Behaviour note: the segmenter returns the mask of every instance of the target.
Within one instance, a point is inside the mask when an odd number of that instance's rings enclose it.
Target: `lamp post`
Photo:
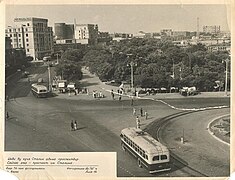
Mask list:
[[[131,88],[133,93],[134,85],[134,68],[133,67],[138,65],[134,62],[132,61],[127,65],[131,67]],[[128,60],[131,55],[132,57],[132,54],[127,54]]]
[[[227,96],[227,92],[228,88],[227,90],[228,80],[228,64],[230,60],[228,59],[224,60],[221,62],[224,63],[225,61],[226,66],[226,70],[225,71],[226,75],[225,80],[225,93]]]
[[[48,79],[49,77],[48,84],[49,82],[48,87],[48,91],[51,92],[51,76],[50,67],[50,63],[48,59]]]

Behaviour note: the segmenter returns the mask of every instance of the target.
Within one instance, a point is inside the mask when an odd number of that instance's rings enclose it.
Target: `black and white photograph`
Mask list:
[[[231,87],[231,8],[230,4],[219,3],[215,4],[185,4],[181,3],[169,4],[126,4],[83,4],[5,4],[5,95],[2,99],[4,106],[4,152],[48,152],[53,153],[116,152],[116,177],[111,178],[140,177],[229,177],[231,162],[230,153]]]

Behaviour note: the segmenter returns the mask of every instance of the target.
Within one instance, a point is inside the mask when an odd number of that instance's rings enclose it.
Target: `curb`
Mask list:
[[[223,117],[229,116],[231,114],[226,114],[215,118],[210,121],[207,127],[207,129],[209,133],[210,134],[216,139],[221,142],[229,146],[230,146],[230,143],[228,143],[222,140],[216,136],[214,134],[210,129],[210,127],[211,123],[218,119],[222,118]]]

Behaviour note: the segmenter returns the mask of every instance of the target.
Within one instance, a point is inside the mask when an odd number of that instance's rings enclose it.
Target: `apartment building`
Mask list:
[[[75,39],[76,43],[87,44],[92,45],[97,44],[98,32],[98,25],[96,24],[76,24],[74,30]]]
[[[47,56],[51,54],[53,46],[53,36],[52,27],[48,27],[48,20],[46,19],[40,18],[30,17],[28,18],[15,18],[14,21],[14,25],[13,27],[9,26],[7,27],[5,32],[7,37],[10,37],[12,42],[11,43],[13,48],[24,48],[27,56],[31,56],[35,60],[39,60],[43,59],[44,56]]]

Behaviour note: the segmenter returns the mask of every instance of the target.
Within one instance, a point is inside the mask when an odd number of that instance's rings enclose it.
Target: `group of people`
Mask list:
[[[118,96],[118,100],[121,101],[123,92],[125,92],[121,89],[119,89],[117,90]],[[111,91],[111,96],[114,101],[115,99],[115,95],[113,89]]]
[[[136,116],[136,121],[137,129],[141,128],[140,127],[140,122],[139,115],[137,115],[136,108],[133,108],[133,116]],[[140,108],[140,117],[145,117],[145,120],[149,119],[148,118],[148,113],[146,110],[144,113],[143,108]]]
[[[72,119],[71,124],[71,131],[74,131],[78,129],[77,123],[76,119],[74,122]]]
[[[97,92],[96,90],[92,90],[94,91],[92,92],[93,98],[104,98],[105,97],[101,91]]]

